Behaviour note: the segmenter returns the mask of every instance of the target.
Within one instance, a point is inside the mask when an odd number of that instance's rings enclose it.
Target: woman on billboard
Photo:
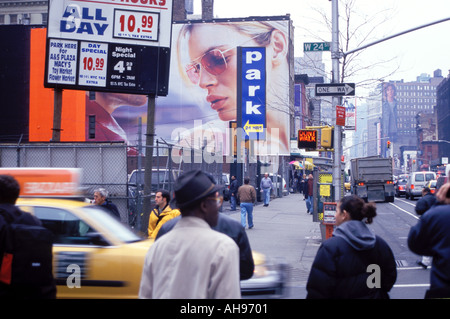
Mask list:
[[[266,140],[261,142],[265,144],[270,155],[289,154],[289,67],[288,54],[289,50],[288,31],[288,21],[240,21],[235,22],[195,23],[183,25],[179,33],[177,42],[178,64],[183,77],[190,85],[200,87],[206,95],[205,99],[211,109],[217,112],[218,120],[207,123],[201,128],[193,128],[203,130],[210,128],[217,131],[218,127],[227,128],[229,121],[236,121],[237,115],[237,73],[238,69],[237,46],[266,47],[266,115],[267,131]],[[193,129],[187,135],[193,136]],[[189,138],[186,134],[183,138]]]

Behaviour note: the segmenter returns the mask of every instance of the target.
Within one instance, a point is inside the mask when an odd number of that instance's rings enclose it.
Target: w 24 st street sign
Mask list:
[[[355,84],[353,83],[333,83],[331,84],[316,84],[315,89],[315,95],[318,96],[354,96],[355,94]]]

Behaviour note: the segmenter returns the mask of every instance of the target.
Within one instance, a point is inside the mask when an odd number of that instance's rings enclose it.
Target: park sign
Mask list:
[[[315,96],[347,96],[351,95],[354,96],[355,94],[355,84],[353,83],[334,83],[330,84],[316,84],[315,89]]]
[[[168,86],[172,23],[172,0],[50,0],[49,7],[46,52],[46,61],[44,87],[54,88],[166,96],[168,92]]]

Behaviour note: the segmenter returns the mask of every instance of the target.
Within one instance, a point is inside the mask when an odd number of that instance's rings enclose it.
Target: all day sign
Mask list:
[[[47,87],[118,92],[129,93],[167,95],[172,23],[172,0],[49,0],[49,18],[47,40],[46,74],[44,84]]]

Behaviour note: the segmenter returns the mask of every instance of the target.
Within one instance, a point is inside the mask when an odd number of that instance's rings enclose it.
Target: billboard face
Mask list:
[[[290,115],[289,82],[289,20],[265,21],[238,21],[206,23],[174,24],[173,29],[173,49],[170,79],[170,95],[166,98],[157,99],[157,110],[161,111],[167,107],[178,107],[185,116],[178,129],[171,134],[171,141],[183,145],[201,147],[206,139],[211,150],[219,150],[226,154],[230,154],[229,129],[231,121],[238,121],[238,93],[237,80],[245,77],[238,65],[237,48],[265,48],[265,105],[266,111],[265,140],[255,141],[255,153],[262,155],[289,155],[289,119]],[[253,88],[255,96],[262,91],[259,85],[259,89]],[[254,75],[259,73],[250,73],[249,78]],[[246,110],[246,105],[241,105],[242,109]],[[239,68],[242,74],[237,74]]]
[[[396,91],[396,87],[394,83],[383,83],[382,108],[381,132],[382,138],[386,138],[393,142],[397,141],[397,108]],[[385,140],[382,141],[386,142]]]

